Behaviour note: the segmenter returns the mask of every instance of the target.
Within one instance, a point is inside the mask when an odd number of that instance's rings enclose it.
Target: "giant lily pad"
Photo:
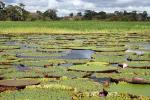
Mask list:
[[[2,46],[1,44],[0,49],[1,50],[7,50],[18,49],[21,47],[17,46]]]
[[[119,56],[105,55],[95,55],[97,54],[93,55],[93,60],[96,61],[102,62],[113,63],[121,63],[126,61],[125,56]],[[109,53],[108,52],[108,54],[109,54]]]
[[[71,100],[73,93],[69,91],[60,89],[52,88],[48,89],[50,88],[34,88],[30,89],[26,89],[18,91],[13,91],[9,92],[11,91],[7,92],[7,91],[0,94],[0,99],[3,100],[13,100],[11,99],[15,97],[16,100],[21,100],[19,99],[26,100]]]
[[[59,84],[69,86],[77,89],[77,91],[86,92],[86,91],[89,92],[100,91],[104,88],[103,87],[102,85],[95,82],[91,80],[87,79],[84,79],[80,78],[82,79],[75,79],[61,80],[56,82],[56,84]]]
[[[129,69],[124,69],[119,71],[119,73],[112,73],[106,74],[96,73],[95,76],[97,78],[108,78],[113,79],[111,80],[117,82],[120,81],[124,81],[129,83],[144,84],[150,84],[150,78],[149,80],[150,74],[150,72],[145,69],[138,69],[140,70],[136,69],[132,69],[128,68]]]
[[[133,55],[128,57],[127,60],[132,61],[150,61],[150,55],[148,54],[146,55]]]
[[[128,67],[133,68],[138,68],[149,69],[150,67],[150,62],[148,61],[133,61],[129,62],[125,62],[128,64]]]
[[[111,92],[126,93],[139,96],[150,96],[149,92],[150,88],[150,85],[145,85],[131,84],[122,82],[118,84],[113,83],[115,84],[111,84],[109,90],[108,88],[109,92]]]
[[[114,67],[108,65],[110,64],[103,62],[89,62],[89,63],[81,65],[77,65],[69,67],[68,70],[73,71],[77,71],[90,72],[100,72],[98,73],[103,72],[115,72],[117,69]]]
[[[1,80],[0,82],[0,86],[13,87],[19,87],[31,85],[35,85],[39,84],[39,82],[34,80]]]
[[[0,92],[6,91],[7,90],[11,90],[22,89],[29,85],[37,85],[41,83],[35,80],[1,80],[0,83]]]

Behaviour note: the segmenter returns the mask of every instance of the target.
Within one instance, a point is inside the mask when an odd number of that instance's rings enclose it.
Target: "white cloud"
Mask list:
[[[27,6],[25,8],[30,11],[35,12],[36,10],[40,10],[43,11],[47,9],[48,9],[48,1],[46,0],[16,0],[14,1],[17,5],[19,3],[23,3]]]
[[[48,2],[48,7],[51,8],[57,8],[59,6],[59,2],[56,0],[47,0]]]
[[[118,10],[128,10],[130,11],[135,10],[142,11],[150,9],[150,0],[118,0],[4,0],[7,2],[12,4],[17,3],[24,3],[26,5],[26,9],[31,11],[34,12],[37,10],[45,11],[46,10],[50,8],[53,8],[58,10],[58,15],[61,16],[67,15],[72,12],[75,13],[80,12],[78,11],[83,11],[87,9],[98,11],[103,11],[112,12]],[[150,14],[150,11],[149,12]]]
[[[136,0],[117,0],[116,4],[117,3],[121,3],[119,4],[128,3],[135,1]]]
[[[60,2],[57,1],[59,0],[49,0],[49,8],[54,8],[58,10],[59,17],[60,16],[62,16],[67,15],[72,12],[75,13],[76,13],[84,9],[93,9],[94,11],[95,7],[94,3],[84,1],[80,0],[63,0]]]

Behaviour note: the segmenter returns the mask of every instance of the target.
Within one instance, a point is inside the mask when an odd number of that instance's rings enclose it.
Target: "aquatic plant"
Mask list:
[[[127,59],[127,60],[132,61],[150,61],[150,55],[148,54],[146,55],[130,55]]]
[[[0,50],[7,50],[18,49],[21,47],[17,46],[10,46],[0,45]]]
[[[108,96],[104,98],[114,100],[122,98],[129,99],[134,97],[134,99],[147,99],[147,96],[133,96],[135,95],[142,95],[145,93],[143,91],[149,91],[144,87],[147,87],[150,81],[149,79],[150,75],[149,66],[149,47],[146,49],[145,45],[141,46],[134,46],[136,45],[129,46],[128,43],[136,42],[137,43],[144,43],[149,41],[149,34],[145,33],[117,33],[103,33],[99,34],[95,33],[91,34],[81,34],[83,33],[76,34],[72,34],[72,32],[78,32],[76,31],[71,31],[70,34],[58,34],[68,30],[62,28],[64,31],[60,31],[57,35],[53,34],[43,34],[39,35],[35,34],[14,34],[0,35],[0,44],[3,49],[0,49],[0,79],[12,79],[16,80],[21,79],[35,79],[41,83],[37,86],[27,86],[27,88],[23,90],[9,92],[11,91],[4,92],[0,94],[0,99],[5,100],[14,98],[19,99],[43,99],[45,100],[51,98],[51,100],[62,99],[69,100],[73,98],[81,100],[89,100],[93,99],[95,100],[104,99],[103,97],[99,97],[99,92],[104,89],[100,82],[108,81],[113,82],[118,82],[119,84],[115,84],[113,91],[108,90]],[[125,92],[123,88],[123,93],[119,91],[120,86],[120,82],[123,81],[130,83],[135,83],[138,79],[138,84],[145,84],[140,87],[138,91],[142,88],[143,89],[141,94],[140,93],[136,94],[136,89]],[[82,51],[84,56],[85,51],[92,51],[92,57],[90,56],[86,58],[78,57],[74,59],[67,57],[73,50]],[[46,27],[44,31],[46,32],[47,28],[51,27],[51,23],[45,23],[48,25],[41,26],[41,23],[38,27],[36,22],[32,24],[35,24],[34,29],[39,28],[35,32],[40,29],[39,33],[44,32],[39,27]],[[140,55],[134,52],[127,52],[125,51],[130,48],[135,48],[139,51],[143,51],[144,53]],[[21,23],[22,30],[26,28],[25,33],[34,30],[28,28],[29,26]],[[78,29],[78,31],[90,32],[97,27],[105,27],[102,25],[94,27],[90,25],[91,30],[84,30]],[[125,63],[129,66],[126,68],[118,67],[118,64],[122,64]],[[17,29],[11,32],[15,32],[13,33],[19,32],[20,29]],[[71,30],[75,28],[72,26],[68,26]],[[13,29],[8,24],[10,31]],[[74,55],[78,55],[78,52],[74,52]],[[139,87],[134,84],[131,88],[134,87]],[[125,87],[127,86],[122,84],[121,88]],[[120,26],[116,29],[121,31]],[[17,22],[16,28],[18,26],[20,22]],[[51,33],[55,33],[58,29],[54,29],[56,30]],[[110,83],[109,89],[113,84]],[[127,88],[130,90],[130,84]],[[75,23],[80,23],[84,24],[86,23],[80,22]],[[48,29],[49,33],[51,29]],[[113,66],[114,63],[117,66]],[[74,22],[69,22],[70,24]],[[96,24],[97,22],[93,23]]]
[[[75,79],[61,80],[55,83],[58,84],[69,86],[77,89],[77,91],[84,92],[89,92],[100,91],[104,88],[103,87],[102,85],[95,82],[91,80],[87,79],[81,79],[83,78],[79,79]]]
[[[129,61],[125,63],[129,64],[128,65],[128,67],[135,68],[149,68],[150,66],[150,62],[148,61]]]
[[[60,100],[70,100],[72,96],[72,93],[69,91],[58,89],[52,88],[48,89],[50,88],[45,89],[47,88],[42,89],[44,88],[39,89],[41,88],[36,88],[34,89],[27,89],[19,91],[15,91],[11,92],[10,91],[4,92],[0,94],[0,99],[5,100],[12,100],[12,98],[19,100],[20,99],[25,100],[27,99],[32,100],[36,99],[37,100],[47,100],[51,99],[52,100],[57,100],[55,99]]]
[[[123,93],[127,93],[138,96],[150,96],[149,92],[150,86],[150,85],[144,85],[132,84],[121,82],[118,84],[113,83],[115,84],[111,84],[110,89],[109,87],[108,91],[113,92]]]
[[[145,69],[135,69],[127,68],[125,69],[119,69],[118,72],[120,73],[109,73],[105,74],[97,73],[94,74],[96,78],[108,78],[113,79],[111,80],[116,82],[119,81],[124,81],[130,83],[135,83],[134,77],[135,78],[137,78],[137,84],[149,84],[150,82],[149,78],[150,76],[150,72]]]
[[[114,63],[121,63],[126,61],[125,56],[116,56],[108,55],[110,56],[104,55],[93,55],[93,57],[94,59],[92,60],[101,62]]]
[[[89,62],[89,63],[81,65],[77,65],[69,67],[68,70],[77,71],[90,72],[109,72],[118,70],[114,67],[108,65],[108,63],[104,62]]]

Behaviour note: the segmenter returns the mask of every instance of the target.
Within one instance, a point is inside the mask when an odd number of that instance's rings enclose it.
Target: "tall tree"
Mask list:
[[[89,20],[91,20],[97,13],[95,11],[89,10],[85,10],[84,19]]]
[[[128,13],[125,9],[123,12],[124,17],[125,16],[129,14]]]
[[[5,9],[5,3],[1,1],[0,2],[0,20],[4,20],[6,18],[5,14],[6,16],[5,12],[4,7]]]
[[[75,15],[72,13],[70,13],[69,16],[72,17]]]
[[[147,20],[148,16],[148,15],[147,11],[143,11],[142,16],[142,20],[145,21]]]
[[[79,12],[78,11],[77,16],[81,16],[80,17],[83,15],[81,14],[83,13]]]
[[[25,7],[26,6],[22,3],[19,3],[19,5],[23,10]]]
[[[131,18],[130,17],[131,21],[137,21],[137,11],[132,11],[130,15],[132,16],[130,16]]]
[[[20,8],[21,20],[24,21],[26,20],[29,15],[28,11],[25,10],[25,5],[23,3],[19,3],[18,5]]]
[[[17,6],[8,5],[5,9],[6,9],[7,17],[9,20],[16,21],[21,21],[22,19],[22,10],[19,6],[15,5]]]
[[[38,16],[38,20],[43,20],[43,13],[40,11],[36,11],[36,12]]]
[[[0,9],[4,9],[5,7],[5,3],[1,1],[0,2]]]
[[[100,19],[106,19],[107,17],[107,16],[106,12],[102,11],[97,14],[100,16]]]
[[[53,9],[49,9],[47,10],[43,13],[43,16],[44,18],[48,18],[50,20],[57,20],[57,12],[56,14],[57,10]]]

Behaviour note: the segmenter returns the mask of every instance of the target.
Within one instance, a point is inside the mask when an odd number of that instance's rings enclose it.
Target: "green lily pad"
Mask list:
[[[81,65],[77,65],[69,67],[68,70],[77,71],[90,72],[113,72],[117,70],[115,67],[112,67],[107,64],[109,63],[101,62],[89,62],[89,63]]]
[[[39,89],[41,88],[35,88],[33,89],[25,89],[20,91],[4,92],[0,94],[0,99],[3,100],[12,100],[12,98],[15,98],[17,100],[71,100],[73,93],[69,91],[65,90],[58,89],[52,88],[48,89],[50,88]]]
[[[144,69],[150,68],[150,62],[148,61],[133,61],[129,62],[125,62],[128,64],[128,67],[133,68],[146,68]]]
[[[18,46],[2,46],[1,44],[0,49],[1,50],[9,50],[16,49],[20,49],[20,47]]]
[[[111,84],[109,89],[107,90],[110,92],[111,92],[126,93],[139,96],[150,96],[149,92],[150,88],[150,85],[146,85],[132,84],[122,82],[118,84],[113,83],[115,84]]]
[[[112,81],[124,81],[129,83],[144,84],[150,84],[150,78],[149,80],[150,75],[150,71],[149,71],[145,69],[134,69],[126,68],[128,69],[123,69],[119,70],[119,73],[109,73],[105,74],[97,73],[95,74],[96,78],[110,78],[114,80]]]
[[[77,89],[77,91],[85,92],[89,92],[100,91],[103,89],[103,86],[100,84],[88,79],[84,79],[80,78],[82,79],[75,79],[61,80],[56,82],[56,84],[59,84],[69,86]]]
[[[146,55],[133,55],[128,57],[127,59],[130,61],[150,61],[150,55],[148,54]]]
[[[126,61],[125,56],[106,56],[101,55],[97,55],[93,56],[94,59],[92,60],[102,62],[115,63],[120,63],[121,61],[121,63]]]
[[[39,82],[34,80],[1,80],[0,82],[0,86],[2,86],[6,87],[4,86],[9,87],[19,87],[31,85],[35,85],[39,84]]]

